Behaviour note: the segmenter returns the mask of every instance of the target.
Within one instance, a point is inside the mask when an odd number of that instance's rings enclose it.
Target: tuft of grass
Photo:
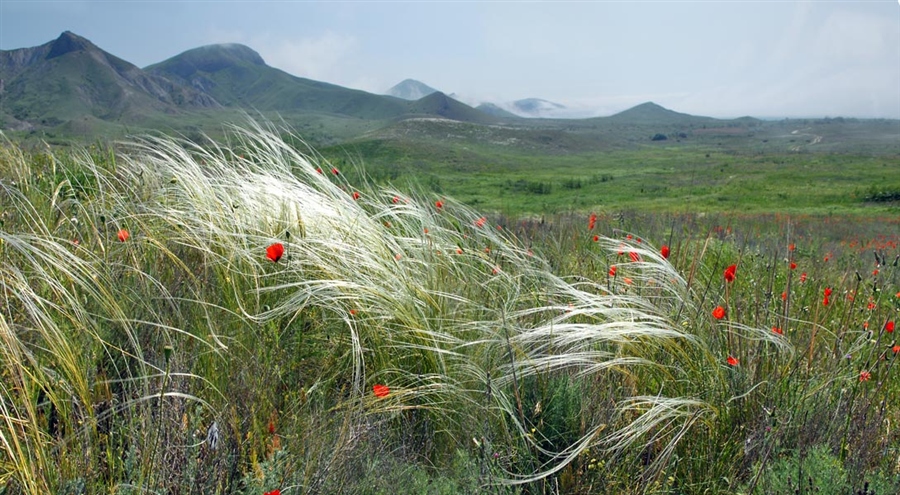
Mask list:
[[[794,445],[830,447],[849,474],[888,468],[897,417],[893,336],[886,328],[900,307],[888,238],[876,253],[877,273],[854,276],[858,248],[812,235],[814,228],[776,220],[716,225],[723,218],[596,216],[588,226],[587,215],[559,216],[550,223],[490,216],[444,195],[373,184],[359,171],[343,169],[297,147],[300,139],[272,126],[253,123],[230,129],[219,145],[157,136],[122,144],[121,152],[33,157],[8,146],[0,170],[0,288],[0,351],[4,356],[0,476],[10,493],[69,490],[74,482],[86,490],[187,491],[189,486],[225,493],[348,491],[354,487],[435,486],[434,492],[477,489],[625,493],[754,490],[768,467]],[[267,256],[267,247],[277,243],[285,250],[277,260]],[[820,301],[825,286],[835,291],[828,306]],[[723,278],[724,268],[737,265],[735,280]],[[672,249],[668,260],[659,251],[663,242]],[[726,310],[721,320],[711,314],[718,305]],[[759,235],[775,224],[776,235]]]

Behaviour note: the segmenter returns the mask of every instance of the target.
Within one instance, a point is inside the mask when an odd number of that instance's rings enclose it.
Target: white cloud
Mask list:
[[[269,65],[283,70],[294,75],[321,81],[343,83],[345,69],[351,65],[358,48],[358,41],[352,36],[327,31],[317,37],[307,37],[296,39],[283,38],[277,39],[261,39],[252,41]]]

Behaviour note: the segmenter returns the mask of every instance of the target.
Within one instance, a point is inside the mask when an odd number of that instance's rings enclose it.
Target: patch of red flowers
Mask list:
[[[721,306],[717,306],[713,311],[712,314],[715,319],[720,320],[724,318],[726,313],[725,309]]]
[[[123,242],[127,241],[130,237],[130,235],[128,231],[124,229],[122,229],[118,231],[117,235],[119,242]]]
[[[389,395],[390,391],[386,385],[380,384],[374,384],[373,387],[373,392],[375,396],[379,398],[383,398]]]
[[[667,245],[663,245],[662,247],[661,245],[660,252],[661,256],[665,259],[669,259],[670,250],[668,246]]]
[[[485,224],[487,219],[485,218],[487,217],[481,217],[474,222],[475,226],[479,227],[483,227]]]
[[[736,277],[736,264],[732,264],[725,269],[723,275],[726,282],[733,282]]]
[[[590,217],[589,218],[588,226],[589,230],[593,230],[595,226],[597,220],[597,216],[595,213],[591,213]]]
[[[824,290],[824,295],[823,300],[822,302],[823,306],[828,306],[830,302],[830,296],[832,293],[832,289],[828,287],[827,286]]]
[[[266,252],[266,257],[270,260],[276,263],[280,260],[284,253],[284,248],[283,244],[279,243],[274,243],[267,247]]]
[[[772,330],[775,334],[782,335],[783,335],[783,330],[779,327],[772,326]]]

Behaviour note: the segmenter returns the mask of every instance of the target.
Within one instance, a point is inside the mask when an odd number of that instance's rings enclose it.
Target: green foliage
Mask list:
[[[842,463],[826,446],[818,445],[812,447],[806,452],[787,452],[776,460],[769,463],[761,472],[753,493],[766,494],[796,494],[801,493],[829,495],[855,494],[864,495],[889,494],[897,493],[900,488],[900,474],[872,473],[856,477],[855,484],[852,484]]]
[[[701,493],[780,489],[784,471],[825,472],[817,487],[896,489],[900,392],[894,334],[887,323],[900,320],[897,219],[893,216],[665,214],[632,210],[598,211],[589,228],[587,213],[508,217],[483,213],[449,197],[458,182],[426,164],[419,179],[441,195],[374,184],[355,161],[312,161],[299,141],[256,127],[231,130],[226,147],[153,138],[116,151],[97,146],[76,152],[31,152],[5,145],[0,156],[0,352],[5,365],[0,377],[0,477],[6,493],[126,492],[311,493],[460,493]],[[637,155],[615,152],[623,167],[584,175],[579,189],[561,186],[566,174],[531,175],[523,182],[550,186],[542,198],[608,186],[651,187],[628,174]],[[706,162],[695,150],[659,150],[660,155],[642,155],[647,170],[664,170],[665,157]],[[266,258],[266,247],[278,241],[285,249],[278,262]],[[715,168],[729,170],[735,160],[711,152]],[[847,157],[821,159],[822,171],[845,163]],[[725,281],[723,269],[736,264],[736,279]],[[375,383],[390,387],[383,398],[373,393]],[[458,149],[459,167],[472,166]]]

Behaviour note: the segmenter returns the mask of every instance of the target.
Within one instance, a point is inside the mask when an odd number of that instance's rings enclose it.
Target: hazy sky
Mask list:
[[[487,1],[342,1],[118,0],[0,0],[0,50],[41,45],[56,38],[65,29],[87,38],[106,51],[143,67],[201,45],[228,42],[244,43],[260,53],[268,64],[296,75],[379,93],[406,78],[413,78],[472,103],[484,100],[503,102],[535,96],[605,116],[648,100],[678,111],[718,117],[757,116],[761,117],[840,116],[900,118],[900,0],[806,1],[597,1],[559,2]]]

